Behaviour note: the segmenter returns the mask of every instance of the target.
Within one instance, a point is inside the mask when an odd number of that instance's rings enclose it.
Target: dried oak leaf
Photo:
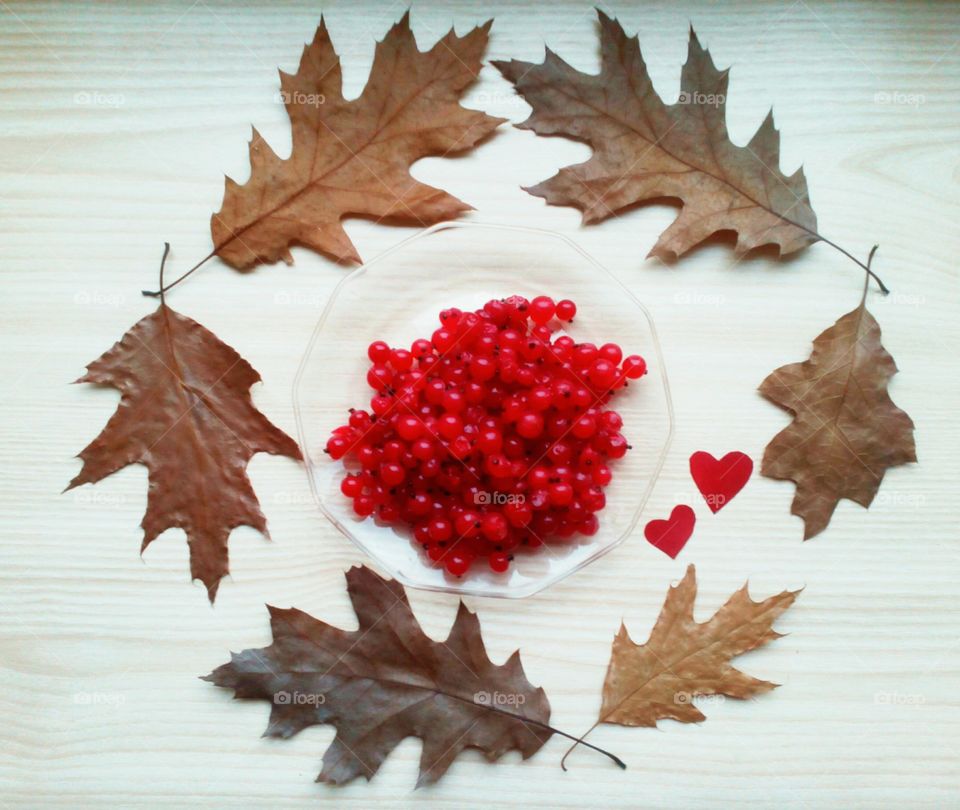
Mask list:
[[[452,29],[427,52],[418,51],[406,13],[377,46],[368,82],[358,99],[348,100],[342,96],[340,63],[323,21],[303,53],[297,74],[280,73],[282,96],[292,124],[292,152],[288,159],[280,159],[255,129],[250,144],[251,177],[243,186],[227,177],[222,209],[210,219],[215,254],[236,269],[246,269],[260,262],[292,261],[288,248],[296,242],[342,261],[359,263],[360,258],[340,223],[347,214],[420,225],[453,218],[472,207],[445,192],[414,180],[409,167],[420,158],[445,155],[471,148],[505,120],[459,106],[460,95],[478,76],[491,21],[458,38]]]
[[[738,254],[763,245],[776,245],[783,256],[818,241],[816,217],[812,209],[802,168],[789,177],[779,170],[779,135],[770,112],[747,146],[736,146],[729,138],[725,122],[728,71],[719,71],[691,28],[687,60],[682,70],[680,98],[676,104],[665,104],[653,88],[636,36],[628,39],[619,23],[599,11],[602,71],[597,76],[577,71],[548,49],[542,65],[514,60],[493,63],[534,109],[521,127],[545,136],[559,135],[586,143],[595,151],[589,161],[561,169],[555,176],[526,190],[553,205],[570,205],[582,210],[584,224],[600,221],[629,206],[659,198],[677,198],[683,203],[679,216],[661,236],[649,254],[667,260],[678,257],[718,231],[736,231]]]
[[[164,305],[135,324],[112,348],[87,367],[87,373],[76,381],[112,386],[121,391],[121,401],[102,433],[79,454],[84,466],[66,489],[98,481],[132,463],[143,463],[149,470],[148,506],[142,522],[144,537],[141,551],[167,528],[180,527],[186,532],[190,550],[191,576],[203,582],[213,602],[221,579],[228,573],[228,536],[234,527],[247,524],[267,535],[266,521],[245,470],[253,453],[264,452],[301,459],[299,446],[254,407],[248,389],[262,378],[238,353],[201,325]]]
[[[299,610],[269,607],[273,637],[271,646],[232,654],[231,659],[203,679],[234,690],[236,698],[267,700],[273,706],[265,736],[288,738],[309,725],[332,724],[338,732],[323,758],[323,769],[316,780],[341,785],[361,775],[370,780],[390,752],[408,735],[423,739],[418,787],[438,780],[466,747],[479,748],[491,762],[510,749],[518,749],[526,760],[549,739],[549,703],[543,690],[529,684],[516,651],[502,666],[493,664],[486,653],[477,617],[461,603],[448,639],[440,643],[425,636],[411,609],[403,587],[396,581],[384,579],[366,567],[353,567],[346,575],[348,593],[359,621],[357,630],[345,631],[318,620]],[[497,707],[503,695],[507,708]]]
[[[763,396],[794,415],[792,423],[773,438],[765,450],[760,472],[767,477],[796,482],[797,488],[790,512],[801,517],[805,524],[804,540],[815,536],[826,528],[840,499],[847,498],[866,508],[870,505],[888,468],[917,460],[911,418],[893,403],[886,388],[898,368],[881,343],[881,329],[862,301],[859,307],[848,313],[815,339],[809,360],[785,365],[770,374],[758,388]]]
[[[695,568],[691,564],[679,584],[669,589],[658,619],[645,644],[635,644],[623,624],[615,637],[603,690],[602,708],[594,728],[603,723],[631,726],[654,727],[660,719],[671,719],[687,723],[703,721],[705,717],[691,700],[696,695],[718,695],[746,699],[772,690],[776,684],[749,676],[729,665],[732,658],[783,636],[772,629],[773,622],[794,603],[799,591],[785,591],[760,602],[752,601],[744,584],[706,623],[695,622],[693,614],[696,589]]]

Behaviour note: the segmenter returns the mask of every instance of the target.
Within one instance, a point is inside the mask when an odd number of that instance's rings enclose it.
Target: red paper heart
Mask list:
[[[684,505],[677,505],[672,511],[669,519],[659,519],[648,522],[645,527],[644,532],[647,541],[665,553],[673,559],[678,555],[692,534],[696,519],[694,512],[691,507]]]
[[[690,471],[696,485],[712,512],[716,513],[724,506],[744,487],[751,475],[753,468],[753,463],[750,457],[739,451],[728,452],[722,459],[718,460],[705,451],[697,451],[690,458]]]

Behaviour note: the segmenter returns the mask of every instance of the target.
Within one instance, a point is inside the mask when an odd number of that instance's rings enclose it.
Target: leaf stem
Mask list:
[[[164,287],[162,272],[163,268],[161,266],[161,272],[160,289],[152,291],[146,290],[142,290],[142,295],[149,297],[159,297],[163,300],[163,294],[171,289],[180,283],[192,274],[218,253],[216,248],[208,254],[191,268],[169,284]],[[164,261],[166,258],[166,251],[164,255]],[[169,244],[165,243],[168,250]]]
[[[868,277],[872,277],[876,282],[879,288],[884,295],[888,295],[890,291],[877,274],[871,270],[869,258],[866,264],[858,259],[848,251],[831,240],[823,236],[817,232],[798,223],[788,220],[793,224],[808,232],[813,236],[837,250],[866,271]],[[878,246],[874,246],[869,256],[872,257]]]
[[[579,743],[589,747],[594,747],[589,743],[585,742],[584,738],[594,730],[602,722],[598,719],[578,740],[577,738],[565,753],[560,762],[562,770],[566,771],[565,761],[572,751],[576,748]]]
[[[164,273],[166,261],[170,250],[170,246],[169,242],[164,242],[164,248],[159,273],[159,291],[158,293],[161,300],[161,305],[165,306],[164,293]]]
[[[530,724],[574,741],[573,745],[570,750],[579,743],[606,756],[622,769],[626,769],[627,765],[618,757],[610,752],[574,736],[540,721],[511,712],[489,704],[479,704],[456,695],[444,693],[453,698],[472,705],[481,707],[488,710],[517,720],[525,724]]]
[[[874,275],[870,269],[870,267],[875,254],[878,249],[879,245],[875,244],[870,250],[865,268],[867,274],[864,281],[864,287],[861,299],[860,306],[863,306],[866,300],[866,295],[868,290],[870,277]],[[885,294],[888,291],[884,290]]]

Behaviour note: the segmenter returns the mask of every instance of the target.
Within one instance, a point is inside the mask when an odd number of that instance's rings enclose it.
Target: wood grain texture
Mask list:
[[[550,694],[554,723],[577,733],[596,718],[610,642],[622,618],[642,642],[668,587],[695,561],[699,580],[698,619],[708,617],[747,577],[754,597],[807,586],[778,628],[790,635],[743,658],[751,674],[783,686],[753,702],[711,701],[702,726],[664,722],[658,730],[603,727],[592,738],[630,763],[626,773],[582,749],[559,771],[560,739],[523,764],[515,754],[490,767],[476,751],[460,757],[440,784],[413,793],[420,743],[407,739],[371,781],[336,791],[313,782],[333,729],[312,728],[287,741],[260,739],[268,713],[261,703],[243,703],[197,679],[233,651],[270,642],[265,602],[300,608],[341,627],[354,628],[341,573],[360,557],[312,505],[304,471],[288,459],[256,456],[248,468],[274,541],[240,528],[230,538],[231,571],[212,610],[199,583],[187,583],[187,548],[181,532],[169,531],[138,559],[147,471],[132,466],[95,486],[58,494],[80,467],[72,455],[94,437],[116,405],[116,392],[67,384],[153,306],[138,291],[153,286],[164,239],[172,242],[171,274],[209,252],[208,215],[220,206],[223,173],[244,181],[251,122],[282,156],[291,142],[275,69],[293,70],[319,19],[317,3],[179,1],[157,4],[0,3],[0,266],[3,277],[0,368],[0,807],[291,807],[319,801],[336,807],[593,806],[948,806],[957,802],[960,730],[957,490],[957,351],[960,81],[959,9],[951,4],[769,2],[604,4],[639,36],[655,86],[668,102],[676,98],[690,21],[721,68],[732,64],[728,126],[735,142],[744,143],[774,105],[787,174],[803,162],[822,233],[861,256],[879,240],[876,268],[894,292],[868,301],[900,369],[891,396],[915,420],[919,464],[890,470],[870,511],[844,501],[824,535],[802,544],[802,522],[788,513],[794,486],[756,477],[720,515],[709,515],[686,471],[690,452],[742,449],[755,459],[789,417],[757,395],[756,387],[774,367],[808,356],[812,339],[858,301],[862,278],[852,263],[820,244],[781,264],[760,256],[737,263],[728,244],[710,243],[671,269],[643,257],[677,211],[650,205],[590,228],[579,227],[579,211],[549,206],[520,190],[589,155],[583,145],[504,128],[470,156],[417,163],[413,175],[474,203],[476,221],[522,223],[567,233],[615,273],[650,309],[659,329],[672,382],[678,432],[646,516],[661,517],[678,501],[693,504],[700,518],[695,535],[675,562],[635,537],[590,567],[537,597],[516,602],[471,599],[495,663],[521,645],[528,678]],[[175,292],[170,304],[214,331],[262,373],[254,403],[280,428],[293,431],[290,383],[320,308],[344,270],[305,250],[294,250],[296,265],[264,267],[244,277],[213,261]],[[596,19],[590,3],[461,1],[416,3],[411,24],[423,48],[455,24],[460,32],[494,15],[489,58],[541,61],[544,41],[580,70],[597,70]],[[355,0],[324,5],[330,33],[343,60],[345,95],[356,96],[369,70],[374,43],[403,12],[402,5]],[[486,67],[466,103],[517,123],[529,111],[491,67]],[[456,612],[454,597],[416,591],[409,597],[427,633],[444,638]],[[363,256],[374,256],[414,231],[352,219],[345,228]]]

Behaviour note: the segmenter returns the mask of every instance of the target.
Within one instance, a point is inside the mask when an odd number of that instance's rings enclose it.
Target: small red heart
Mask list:
[[[722,459],[718,460],[705,451],[697,451],[690,458],[690,471],[696,485],[712,512],[716,513],[732,499],[746,484],[752,474],[753,463],[749,456],[739,451],[728,452]]]
[[[672,511],[669,519],[659,519],[648,522],[645,527],[644,532],[647,541],[674,559],[686,544],[692,534],[696,519],[694,512],[691,507],[684,505],[677,505]]]

